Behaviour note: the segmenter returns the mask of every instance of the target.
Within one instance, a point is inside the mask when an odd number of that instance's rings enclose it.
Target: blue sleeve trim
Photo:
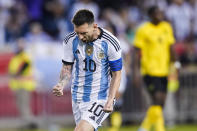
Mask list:
[[[109,64],[112,71],[118,71],[122,69],[122,58],[119,59],[114,61],[109,61]]]

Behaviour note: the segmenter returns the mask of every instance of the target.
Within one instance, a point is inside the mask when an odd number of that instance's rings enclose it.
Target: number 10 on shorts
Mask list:
[[[92,113],[96,116],[98,116],[96,117],[100,116],[103,111],[102,108],[103,110],[103,106],[99,104],[98,105],[95,101],[95,103],[93,103],[91,107],[88,111]]]

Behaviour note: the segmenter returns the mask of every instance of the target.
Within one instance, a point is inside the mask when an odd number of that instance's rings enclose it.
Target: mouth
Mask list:
[[[85,43],[88,41],[86,40],[80,40]]]

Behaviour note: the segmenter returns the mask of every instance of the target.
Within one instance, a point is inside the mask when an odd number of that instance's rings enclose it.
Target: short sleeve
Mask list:
[[[70,40],[66,42],[64,39],[63,44],[63,56],[62,60],[63,62],[72,63],[74,62],[74,58],[72,46],[72,41]]]
[[[118,71],[122,69],[122,64],[121,51],[120,42],[115,38],[114,37],[114,41],[109,42],[108,47],[108,58],[110,67],[112,71]]]
[[[143,44],[143,39],[144,39],[143,35],[143,31],[141,27],[137,29],[136,34],[134,38],[134,46],[138,48],[142,48]]]
[[[109,61],[113,61],[117,60],[121,58],[121,50],[120,43],[116,38],[116,40],[115,42],[115,38],[113,43],[113,41],[109,42],[108,47],[108,57]]]
[[[63,42],[63,53],[64,51],[62,61],[63,63],[72,64],[74,63],[74,59],[73,48],[73,41],[76,36],[76,33],[74,32],[72,32],[68,34],[65,38]]]
[[[173,30],[171,25],[169,23],[168,26],[168,33],[169,31],[168,35],[169,33],[168,40],[170,45],[174,44],[175,42],[175,40]]]

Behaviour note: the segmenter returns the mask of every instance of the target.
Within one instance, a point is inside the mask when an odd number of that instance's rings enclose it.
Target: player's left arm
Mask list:
[[[107,101],[103,109],[106,112],[111,112],[113,111],[114,101],[114,100],[116,96],[116,92],[117,94],[120,84],[121,77],[122,63],[122,59],[121,54],[122,56],[121,50],[120,43],[117,38],[112,35],[111,36],[109,41],[108,48],[108,55],[109,65],[112,72],[112,77],[109,89],[109,93]]]
[[[109,94],[107,102],[104,107],[103,110],[106,112],[112,112],[113,110],[114,99],[116,98],[116,94],[118,91],[120,85],[121,75],[121,70],[117,71],[112,71],[112,79],[110,85]]]
[[[175,50],[175,43],[174,45],[175,41],[173,30],[170,24],[167,24],[168,29],[167,27],[169,33],[168,34],[168,40],[170,44],[170,62],[175,64],[174,65],[179,71],[180,66],[181,68],[181,63],[179,62],[178,57]]]

